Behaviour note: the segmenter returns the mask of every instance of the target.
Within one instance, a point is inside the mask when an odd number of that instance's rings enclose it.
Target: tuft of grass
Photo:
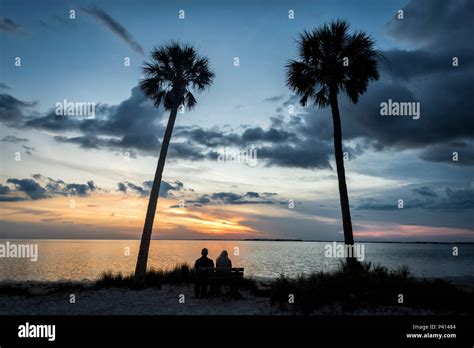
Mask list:
[[[150,269],[146,274],[144,287],[155,287],[159,288],[164,284],[189,284],[193,281],[194,271],[188,264],[180,264],[169,270],[160,270]],[[121,273],[114,274],[108,270],[102,274],[94,284],[95,288],[109,288],[113,287],[120,288],[133,288],[133,274],[124,275]]]
[[[109,288],[114,287],[127,288],[131,288],[133,285],[133,274],[127,275],[125,276],[120,273],[114,274],[110,271],[105,271],[107,272],[102,273],[100,277],[95,281],[94,286],[96,288]]]
[[[299,276],[295,279],[281,275],[270,284],[270,299],[272,304],[277,304],[283,308],[288,308],[289,293],[294,295],[294,306],[297,312],[309,314],[327,305],[339,304],[346,311],[351,311],[364,306],[373,306],[382,305],[427,308],[434,311],[439,310],[466,313],[472,312],[472,307],[474,295],[459,289],[450,283],[439,279],[435,280],[418,279],[411,276],[407,267],[392,271],[383,266],[366,263],[347,264],[343,261],[337,271],[331,273],[321,272]],[[403,294],[404,304],[398,304],[398,294]]]

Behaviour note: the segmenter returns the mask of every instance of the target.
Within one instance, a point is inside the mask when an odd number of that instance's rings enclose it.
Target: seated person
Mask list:
[[[207,248],[203,248],[201,252],[201,258],[197,259],[194,266],[197,276],[195,284],[195,296],[198,298],[207,297],[207,289],[208,285],[205,276],[201,276],[203,271],[202,268],[214,268],[214,264],[213,260],[207,257],[208,253]]]

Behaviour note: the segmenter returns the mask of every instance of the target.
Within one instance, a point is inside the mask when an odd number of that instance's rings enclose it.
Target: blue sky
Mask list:
[[[147,53],[156,45],[171,40],[190,42],[209,57],[217,74],[212,95],[203,95],[203,106],[197,109],[190,122],[196,121],[201,125],[212,125],[222,118],[220,114],[225,113],[227,122],[236,124],[252,122],[257,117],[264,119],[272,112],[271,105],[262,103],[263,99],[277,95],[290,95],[284,84],[284,66],[295,46],[294,42],[296,34],[307,28],[313,27],[336,17],[349,18],[354,28],[363,28],[375,38],[379,49],[393,48],[393,42],[384,35],[384,25],[388,20],[386,13],[393,13],[402,6],[403,1],[388,1],[374,7],[375,0],[361,6],[355,1],[337,1],[299,2],[290,6],[287,2],[277,2],[271,6],[264,2],[243,1],[238,6],[231,6],[225,2],[207,2],[179,1],[172,3],[161,1],[140,1],[132,7],[128,1],[100,1],[100,7],[118,21],[135,37]],[[12,62],[15,56],[21,56],[23,63],[22,69],[15,69],[12,65],[4,70],[4,82],[15,90],[17,96],[29,100],[38,100],[40,111],[47,111],[59,98],[89,100],[116,105],[128,96],[131,88],[137,84],[143,59],[139,53],[133,51],[118,37],[80,9],[92,5],[87,2],[79,2],[74,5],[56,1],[44,1],[40,7],[33,2],[19,2],[3,1],[3,12],[24,26],[25,35],[2,35],[1,44],[6,53],[2,58]],[[236,113],[235,107],[244,104],[252,105],[241,113]],[[131,67],[123,67],[123,57],[131,57]],[[184,9],[186,17],[183,21],[177,17],[179,9]],[[240,57],[240,67],[233,68],[233,57]],[[76,9],[76,19],[72,20],[68,17],[70,9]],[[288,20],[288,12],[292,8],[295,12],[295,20]],[[32,6],[36,11],[23,11]],[[308,12],[308,3],[315,3]],[[31,85],[43,87],[32,89]]]
[[[253,236],[335,240],[341,238],[340,215],[332,152],[330,110],[301,106],[285,85],[285,63],[295,57],[297,34],[336,18],[347,19],[353,28],[363,30],[376,39],[376,48],[384,54],[391,66],[380,66],[382,79],[372,84],[356,106],[340,96],[345,148],[352,156],[346,167],[355,229],[362,238],[397,240],[473,240],[473,123],[469,120],[473,49],[469,46],[471,4],[461,1],[356,1],[175,1],[125,1],[38,2],[2,0],[0,22],[1,71],[0,138],[2,146],[1,193],[5,195],[0,207],[10,217],[3,222],[5,236],[17,236],[19,223],[26,237],[98,237],[94,232],[100,226],[102,238],[138,238],[146,203],[147,181],[152,179],[167,113],[154,109],[137,88],[143,62],[153,47],[174,40],[189,43],[209,59],[217,78],[208,92],[198,95],[197,109],[179,115],[164,176],[170,189],[162,194],[162,214],[168,218],[166,226],[157,227],[165,238],[206,237],[206,221],[230,220],[211,230],[224,238]],[[100,103],[104,108],[95,122],[75,119],[60,122],[51,115],[55,103],[63,100]],[[421,102],[422,117],[419,121],[380,119],[379,102],[388,99]],[[226,146],[236,149],[258,148],[259,163],[255,168],[239,163],[216,164],[215,155]],[[186,212],[188,220],[177,220],[175,206],[180,198],[200,203],[209,196],[210,203],[190,205]],[[84,210],[63,210],[74,197]],[[104,14],[120,29],[111,30],[97,14]],[[400,197],[409,203],[406,210],[392,209]],[[462,64],[455,70],[451,65],[452,56],[459,56]],[[394,17],[399,9],[404,9],[405,19],[401,22]],[[287,114],[289,104],[297,106],[296,116]],[[451,160],[453,150],[461,153],[458,163]],[[89,181],[94,181],[93,189],[66,184],[85,185]],[[287,201],[296,200],[296,209],[288,210]],[[22,67],[14,67],[14,57],[21,57]],[[125,56],[131,59],[131,67],[123,66]],[[69,10],[76,10],[76,19],[69,19]],[[288,10],[295,10],[295,19],[288,19]],[[23,154],[21,162],[13,159],[16,152]],[[185,19],[178,18],[179,10],[185,10]],[[234,67],[234,57],[239,57],[240,66]],[[118,222],[107,221],[104,216],[114,217]],[[124,153],[131,153],[131,159],[124,160]]]

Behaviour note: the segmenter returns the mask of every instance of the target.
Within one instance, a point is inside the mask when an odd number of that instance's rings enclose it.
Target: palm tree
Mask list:
[[[151,53],[151,62],[146,62],[143,68],[144,79],[140,81],[140,86],[143,91],[154,103],[155,107],[163,106],[170,114],[163,140],[157,167],[150,195],[134,277],[134,285],[143,285],[146,273],[149,248],[164,166],[170,141],[178,110],[181,106],[192,110],[198,102],[192,92],[203,92],[213,83],[214,74],[210,68],[208,58],[199,56],[194,48],[188,45],[182,45],[177,42],[172,42],[164,46],[155,47]]]
[[[345,21],[336,20],[311,31],[306,31],[300,34],[298,42],[298,59],[289,61],[286,67],[287,71],[287,86],[301,97],[300,104],[305,107],[310,98],[319,107],[331,107],[333,123],[335,159],[336,163],[339,187],[339,191],[345,244],[353,245],[354,243],[343,157],[341,121],[338,104],[338,92],[345,92],[353,103],[357,103],[359,98],[366,90],[369,82],[379,78],[378,68],[378,61],[381,56],[374,48],[374,41],[364,32],[358,31],[352,34],[349,33],[349,26]]]

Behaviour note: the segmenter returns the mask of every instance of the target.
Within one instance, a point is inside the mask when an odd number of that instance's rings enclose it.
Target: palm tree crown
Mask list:
[[[369,81],[378,79],[377,63],[381,55],[374,49],[374,41],[363,32],[349,33],[349,25],[345,21],[337,20],[310,31],[303,31],[298,41],[298,60],[291,60],[287,65],[287,86],[301,96],[300,102],[304,107],[309,99],[313,99],[316,105],[323,107],[330,105],[330,89],[336,94],[340,91],[344,91],[353,102],[357,103],[359,96],[366,91]]]
[[[141,90],[152,100],[157,108],[161,103],[167,111],[182,105],[192,110],[197,105],[197,100],[191,91],[195,90],[199,92],[206,90],[212,83],[215,74],[210,69],[208,59],[199,56],[193,47],[188,45],[182,45],[177,42],[173,42],[168,45],[154,48],[151,54],[151,61],[146,63],[143,69],[144,79],[140,81]]]

